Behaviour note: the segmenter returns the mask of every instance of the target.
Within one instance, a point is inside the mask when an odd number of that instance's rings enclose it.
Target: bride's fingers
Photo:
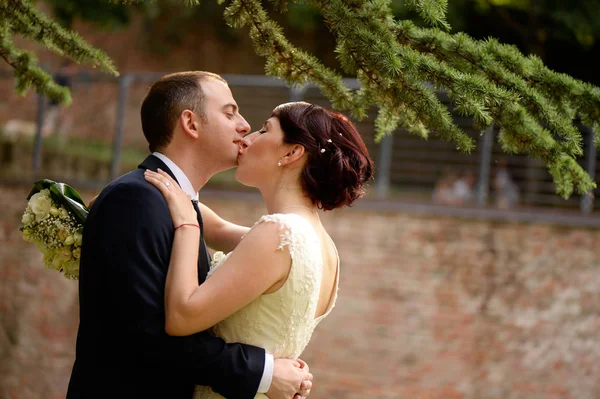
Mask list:
[[[159,167],[157,170],[160,175],[167,181],[173,185],[175,187],[180,188],[179,184],[167,173],[161,169]]]
[[[173,183],[167,180],[157,173],[147,169],[143,176],[158,189],[165,197],[169,193],[174,191],[170,189],[174,188]]]
[[[169,190],[169,187],[160,179],[156,173],[150,171],[146,171],[144,175],[145,179],[153,185],[164,195],[162,196],[166,196]]]
[[[175,192],[179,187],[175,188],[176,182],[173,180],[167,175],[168,178],[158,173],[148,170],[145,171],[145,176],[149,176],[159,182],[171,191]]]

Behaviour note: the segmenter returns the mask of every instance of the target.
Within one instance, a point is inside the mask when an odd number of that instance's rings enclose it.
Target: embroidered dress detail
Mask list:
[[[316,326],[329,314],[335,305],[339,280],[339,260],[334,292],[326,311],[322,316],[315,318],[321,284],[323,268],[321,245],[316,232],[307,219],[295,214],[274,214],[261,217],[255,224],[268,223],[275,223],[279,225],[280,241],[277,250],[288,250],[292,260],[290,271],[287,280],[277,291],[263,295],[213,327],[213,332],[227,342],[238,342],[261,347],[276,357],[296,358],[300,356],[308,343]],[[222,396],[212,391],[211,387],[197,386],[194,395],[194,399],[222,399]],[[214,254],[209,277],[223,264],[229,255],[221,253]],[[259,394],[255,398],[266,399],[267,395]]]

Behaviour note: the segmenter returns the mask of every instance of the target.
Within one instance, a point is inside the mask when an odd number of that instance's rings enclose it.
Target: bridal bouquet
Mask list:
[[[44,256],[43,261],[46,266],[61,272],[68,278],[77,280],[79,271],[79,260],[81,249],[83,225],[89,211],[80,195],[71,186],[45,179],[35,183],[33,188],[27,197],[28,203],[22,218],[23,225],[21,229],[23,239],[29,242],[36,243],[39,250]]]

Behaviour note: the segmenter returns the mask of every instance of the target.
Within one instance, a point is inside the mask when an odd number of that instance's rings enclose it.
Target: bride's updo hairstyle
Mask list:
[[[300,177],[303,191],[319,209],[330,210],[350,205],[356,200],[364,195],[363,185],[373,176],[373,164],[363,140],[352,122],[342,114],[305,102],[295,102],[279,105],[273,112],[272,116],[278,118],[283,132],[285,143],[302,145],[309,157]]]

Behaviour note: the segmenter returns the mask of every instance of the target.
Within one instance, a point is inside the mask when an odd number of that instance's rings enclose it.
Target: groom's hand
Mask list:
[[[285,359],[275,359],[274,363],[273,376],[270,388],[265,394],[271,399],[289,399],[309,396],[312,386],[312,381],[313,377],[307,364],[301,360]]]
[[[310,392],[312,387],[312,383],[313,375],[309,371],[309,367],[307,363],[300,359],[296,359],[300,364],[300,368],[304,369],[308,374],[308,379],[304,380],[301,384],[300,389],[294,397],[294,399],[303,399],[310,395]]]
[[[90,201],[88,205],[88,209],[92,209],[91,208],[98,197],[98,195],[97,195],[93,197],[91,201]]]

